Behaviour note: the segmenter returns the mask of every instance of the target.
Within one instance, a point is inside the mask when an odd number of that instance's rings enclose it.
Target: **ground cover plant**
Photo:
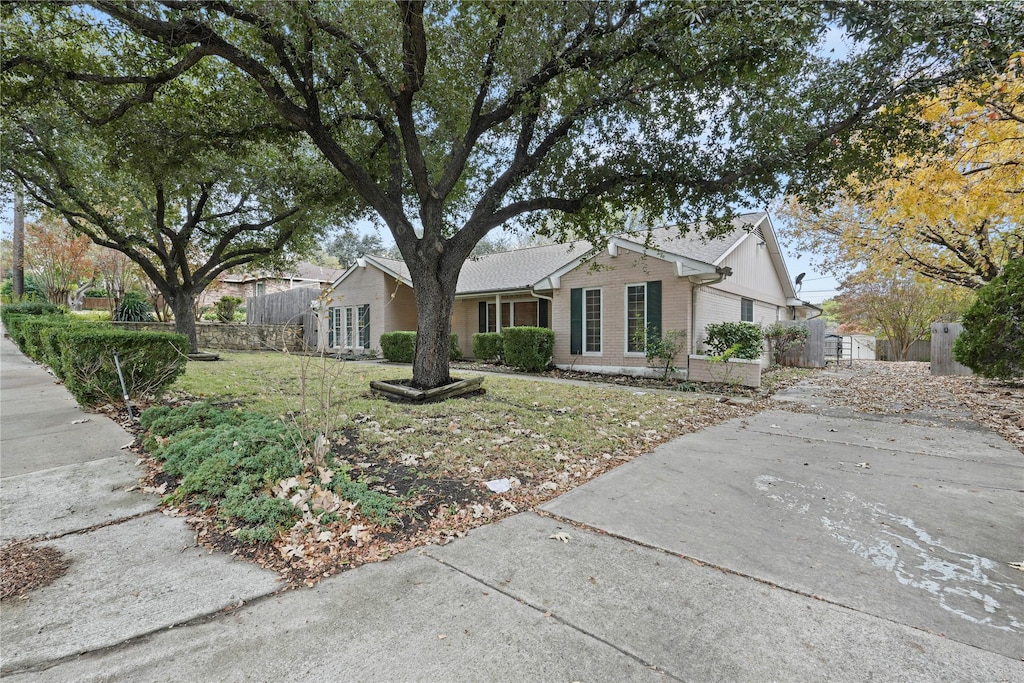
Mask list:
[[[368,381],[392,377],[394,367],[271,353],[225,353],[217,363],[191,363],[172,388],[168,404],[147,415],[143,423],[151,473],[148,486],[165,495],[165,505],[195,526],[198,541],[241,555],[278,570],[294,584],[309,583],[337,571],[427,543],[445,543],[472,528],[535,506],[681,434],[760,409],[758,400],[736,405],[720,397],[654,390],[645,386],[614,388],[556,383],[537,377],[487,377],[485,394],[424,405],[392,403],[369,392]],[[257,443],[281,448],[271,462],[287,464],[256,473],[238,465],[258,459],[251,448],[241,446],[243,424]],[[325,430],[328,452],[321,465],[314,465],[315,440]],[[261,508],[248,520],[239,511],[247,505]],[[266,523],[252,521],[265,511]]]

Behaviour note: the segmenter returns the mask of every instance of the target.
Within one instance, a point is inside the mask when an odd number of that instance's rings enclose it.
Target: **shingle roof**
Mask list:
[[[579,242],[528,247],[474,257],[466,261],[461,270],[456,290],[456,295],[529,289],[535,284],[576,260],[588,254],[593,248],[589,242]],[[651,246],[657,250],[714,265],[766,214],[762,213],[742,214],[733,220],[733,228],[725,234],[710,240],[704,239],[704,225],[690,230],[683,236],[679,236],[679,226],[651,230]],[[400,259],[372,256],[371,260],[395,273],[408,282],[411,278],[406,264]],[[615,236],[642,246],[648,236],[645,232],[631,234],[622,234]]]
[[[297,264],[295,272],[290,274],[284,274],[283,277],[293,277],[297,279],[314,280],[322,282],[332,282],[338,278],[344,271],[343,269],[337,269],[320,266],[309,262],[301,262]]]
[[[556,244],[522,248],[510,251],[488,254],[468,260],[461,270],[456,290],[458,294],[481,292],[526,289],[568,263],[590,251],[591,245],[583,241],[567,244]]]
[[[716,265],[744,234],[748,233],[766,214],[759,212],[757,213],[743,214],[733,219],[733,227],[728,232],[710,240],[704,238],[705,225],[690,229],[685,235],[680,236],[678,226],[656,229],[651,231],[651,243],[654,248],[669,253]],[[633,235],[621,235],[623,239],[643,244],[646,238],[646,232]]]

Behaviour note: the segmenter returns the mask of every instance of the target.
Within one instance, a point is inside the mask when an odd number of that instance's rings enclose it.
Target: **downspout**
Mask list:
[[[716,277],[710,280],[703,281],[696,283],[692,283],[691,292],[691,311],[690,340],[690,353],[696,354],[696,312],[697,292],[698,288],[719,283],[732,274],[732,269],[728,267],[715,266]]]

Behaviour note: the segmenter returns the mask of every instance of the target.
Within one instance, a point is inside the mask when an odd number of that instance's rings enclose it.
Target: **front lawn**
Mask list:
[[[208,497],[168,496],[166,504],[188,517],[202,542],[250,557],[281,572],[293,583],[310,583],[324,575],[427,543],[443,543],[471,528],[536,505],[680,435],[759,409],[757,404],[735,406],[721,399],[647,389],[580,386],[528,378],[488,376],[484,383],[486,393],[425,405],[392,403],[368,392],[370,380],[409,377],[409,367],[357,363],[273,353],[224,353],[220,362],[192,362],[167,397],[172,405],[201,400],[220,407],[237,408],[275,417],[305,433],[310,444],[317,433],[329,432],[326,475],[307,456],[304,473],[268,486],[263,494],[291,500],[307,507],[300,520],[267,543],[241,543],[236,530]],[[321,518],[310,505],[315,496],[335,496],[326,485],[343,470],[346,480],[391,497],[394,507],[386,525],[360,515],[356,501],[330,500],[332,513]],[[170,495],[181,482],[155,469],[152,484]],[[502,479],[509,490],[496,494],[486,484]]]

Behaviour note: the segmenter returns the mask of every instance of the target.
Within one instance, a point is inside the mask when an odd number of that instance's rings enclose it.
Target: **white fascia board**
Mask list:
[[[597,249],[593,249],[574,259],[539,281],[533,285],[532,290],[546,291],[560,288],[560,277],[575,269],[598,253]]]
[[[371,256],[364,256],[363,258],[365,262],[373,265],[378,269],[402,283],[410,287],[413,286],[410,279],[395,271],[389,267],[383,264]]]
[[[668,262],[675,263],[677,275],[682,278],[697,275],[716,274],[715,265],[663,250],[649,248],[642,244],[616,237],[611,239],[610,244],[639,253],[646,257],[656,258]]]
[[[781,248],[773,225],[767,212],[755,226],[761,225],[766,245],[778,278],[783,287],[783,291],[787,299],[797,298],[796,290],[781,252]]]

